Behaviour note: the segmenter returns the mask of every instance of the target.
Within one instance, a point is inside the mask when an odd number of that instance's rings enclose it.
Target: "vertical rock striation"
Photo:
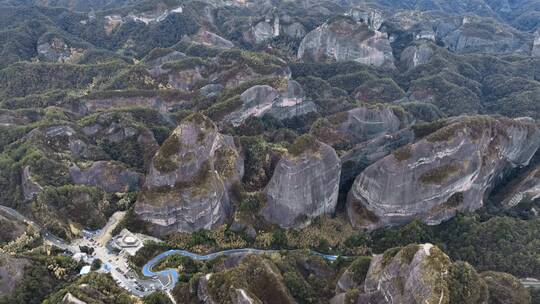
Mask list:
[[[264,191],[266,195],[267,203],[261,214],[269,221],[285,228],[295,228],[304,226],[310,223],[311,219],[320,215],[334,212],[337,202],[341,164],[339,159],[333,148],[317,141],[311,137],[307,138],[301,137],[295,144],[298,150],[284,156],[278,163],[271,179]]]
[[[143,219],[151,223],[155,232],[161,234],[174,231],[191,232],[201,229],[211,229],[226,222],[231,212],[231,208],[228,191],[233,183],[240,180],[243,174],[243,161],[236,148],[232,137],[220,134],[212,121],[199,114],[194,114],[183,121],[163,144],[154,157],[147,176],[143,190],[136,204],[135,212]]]

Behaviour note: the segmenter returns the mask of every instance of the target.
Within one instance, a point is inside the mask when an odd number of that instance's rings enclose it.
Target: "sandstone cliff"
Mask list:
[[[338,61],[356,61],[364,64],[377,66],[394,67],[394,60],[390,43],[385,34],[375,30],[370,29],[369,25],[365,23],[360,23],[348,18],[340,17],[329,21],[307,34],[302,41],[299,47],[298,54],[298,58],[303,60],[324,61],[328,59]]]
[[[451,217],[458,211],[473,211],[483,206],[483,197],[498,180],[508,167],[526,166],[540,145],[540,132],[532,119],[514,119],[474,116],[472,117],[459,117],[451,121],[444,127],[413,144],[401,148],[370,166],[357,177],[349,194],[347,205],[347,213],[354,226],[373,229],[377,227],[402,224],[418,218],[429,224],[437,224]]]
[[[239,125],[250,116],[261,117],[266,114],[274,117],[278,119],[284,119],[305,114],[316,111],[316,107],[314,103],[308,100],[301,85],[297,82],[293,80],[283,80],[285,84],[282,88],[276,89],[268,85],[257,85],[250,88],[243,92],[240,96],[242,104],[240,108],[226,116],[225,120],[230,122],[234,125]]]
[[[128,169],[119,163],[103,161],[96,161],[88,168],[81,168],[74,163],[69,169],[70,176],[75,184],[80,184],[97,187],[104,191],[113,193],[118,192],[129,192],[139,190],[143,177],[138,173]]]
[[[539,198],[540,198],[540,168],[538,165],[533,169],[526,175],[520,180],[516,180],[515,184],[506,189],[505,194],[501,202],[501,206],[504,208],[511,208],[521,203],[528,203],[533,202]]]
[[[333,213],[337,203],[339,180],[341,165],[336,153],[330,146],[319,142],[309,136],[303,136],[298,139],[291,149],[291,153],[284,156],[278,163],[271,179],[264,191],[266,195],[267,204],[262,211],[262,215],[269,221],[285,228],[300,227],[310,223],[311,219],[320,215]]]
[[[199,114],[194,114],[183,121],[163,144],[154,157],[145,181],[144,189],[136,204],[135,211],[143,219],[151,223],[156,233],[165,233],[174,231],[191,232],[201,229],[211,229],[226,222],[231,212],[228,190],[234,181],[239,181],[243,174],[243,160],[238,153],[232,137],[220,134],[212,121]]]
[[[335,114],[317,123],[313,126],[311,131],[318,139],[339,149],[343,149],[381,136],[391,134],[396,132],[409,124],[410,117],[403,109],[398,107],[378,106],[361,106],[348,111]]]

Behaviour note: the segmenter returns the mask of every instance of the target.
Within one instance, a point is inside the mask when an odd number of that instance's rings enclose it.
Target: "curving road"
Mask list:
[[[229,256],[237,254],[265,254],[279,252],[279,250],[266,250],[247,248],[240,249],[231,249],[205,255],[200,255],[184,250],[170,250],[162,253],[153,258],[142,267],[142,274],[147,277],[156,278],[165,278],[167,283],[163,287],[167,290],[171,290],[178,281],[179,275],[175,269],[167,269],[155,272],[152,270],[159,262],[172,255],[179,255],[199,261],[206,261],[214,259],[221,256]],[[328,255],[310,250],[310,254],[319,256],[330,261],[334,261],[339,257],[335,255]]]
[[[0,210],[8,214],[17,220],[25,223],[33,227],[37,230],[41,232],[44,241],[49,244],[53,246],[57,247],[63,250],[74,252],[75,250],[73,246],[72,246],[62,239],[55,236],[42,227],[41,227],[35,222],[20,213],[14,209],[6,206],[0,205]]]

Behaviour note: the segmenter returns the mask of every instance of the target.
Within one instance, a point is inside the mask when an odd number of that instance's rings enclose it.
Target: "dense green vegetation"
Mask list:
[[[50,257],[39,255],[30,256],[30,264],[25,267],[24,272],[24,277],[21,283],[17,285],[15,291],[10,295],[4,295],[0,296],[0,303],[13,304],[20,304],[27,303],[36,304],[40,303],[59,288],[61,283],[73,280],[80,269],[81,265],[69,257],[61,256]]]
[[[539,7],[530,1],[417,1],[375,0],[359,9],[357,1],[309,1],[265,1],[252,5],[223,5],[218,1],[142,0],[0,0],[0,204],[15,208],[59,237],[70,239],[80,236],[82,229],[100,230],[114,211],[126,210],[128,214],[112,233],[116,235],[125,228],[133,232],[152,234],[157,231],[135,213],[136,200],[160,206],[162,195],[178,196],[193,188],[193,196],[205,192],[214,169],[227,189],[227,218],[221,226],[192,233],[173,233],[162,237],[163,243],[147,243],[129,262],[136,269],[164,249],[180,248],[200,253],[243,247],[294,250],[269,256],[233,261],[196,262],[180,256],[171,256],[155,268],[178,268],[181,281],[172,292],[178,303],[197,303],[198,282],[203,274],[216,273],[207,288],[218,303],[227,303],[238,287],[268,303],[327,303],[336,293],[336,280],[348,268],[356,287],[346,292],[345,302],[353,303],[360,294],[373,254],[382,254],[386,263],[400,251],[408,263],[421,243],[435,243],[455,261],[447,273],[450,303],[483,303],[489,293],[489,303],[527,303],[527,295],[506,272],[522,278],[540,274],[538,201],[528,202],[501,212],[498,197],[486,197],[486,207],[474,213],[461,214],[435,227],[416,221],[397,227],[362,232],[352,227],[345,211],[346,195],[357,172],[341,185],[337,212],[313,219],[310,226],[287,230],[267,222],[260,212],[271,203],[264,191],[280,158],[319,157],[320,141],[332,146],[341,158],[356,148],[351,136],[335,129],[345,112],[356,107],[390,108],[400,121],[400,128],[413,130],[415,143],[423,139],[438,147],[462,135],[475,140],[499,122],[504,130],[517,126],[509,119],[496,119],[492,116],[540,118],[540,58],[530,56],[533,36],[540,23]],[[67,292],[89,303],[134,303],[127,293],[116,285],[110,276],[96,273],[74,278],[80,265],[54,251],[49,252],[38,236],[14,251],[32,260],[12,295],[0,298],[0,303],[61,303]],[[325,22],[345,20],[353,27],[354,19],[378,16],[370,7],[383,11],[383,37],[388,37],[395,68],[336,61],[305,62],[297,55],[304,36]],[[192,180],[146,191],[142,178],[152,167],[165,175],[176,171],[183,159],[199,155],[182,155],[182,133],[171,133],[178,125],[192,120],[203,125],[192,151],[205,139],[207,129],[215,129],[222,135],[230,135],[238,150],[217,148],[211,152],[216,164],[205,163]],[[414,157],[411,141],[379,147],[377,142],[367,143],[358,159],[341,165],[360,170],[389,153],[403,166]],[[256,101],[245,105],[241,95],[255,85],[269,85],[277,91],[274,108],[278,114],[252,115],[239,125],[232,125],[229,114],[239,110],[262,111]],[[415,176],[424,186],[435,188],[456,176],[462,164],[445,164]],[[479,39],[487,44],[503,36],[501,48],[511,50],[524,38],[525,44],[512,54],[495,51],[477,52],[474,48],[457,51],[453,40],[473,44]],[[0,216],[0,250],[27,228]],[[97,181],[113,184],[127,179],[128,171],[140,175],[141,184],[127,189],[128,193],[108,193]],[[416,25],[406,29],[399,18],[391,15],[397,9],[424,11],[405,23],[424,18],[426,27]],[[299,251],[307,249],[353,257],[332,264]],[[119,170],[105,175],[85,171],[98,161],[114,164]],[[171,303],[166,294],[156,293],[142,299],[143,303]],[[441,206],[454,209],[465,200],[464,193],[458,192]],[[236,176],[232,162],[238,155],[243,161],[243,176],[231,182],[228,178]],[[523,169],[511,169],[499,186],[514,184]],[[297,102],[295,96],[305,96],[303,103],[291,113],[285,104]],[[465,37],[446,37],[455,25]],[[455,115],[483,114],[455,123]],[[77,170],[91,175],[74,184]],[[300,84],[303,92],[292,92],[291,78]],[[396,134],[386,133],[376,140],[394,140]],[[279,36],[263,31],[273,31],[279,17]],[[435,39],[416,39],[433,31]],[[533,291],[533,299],[540,299],[539,292]],[[269,39],[258,41],[262,32]]]
[[[536,259],[539,248],[535,235],[539,228],[540,223],[537,219],[528,221],[507,217],[494,217],[486,221],[481,221],[478,215],[458,215],[458,216],[438,226],[428,226],[419,222],[413,222],[402,227],[398,228],[375,231],[371,236],[371,246],[375,252],[381,252],[388,248],[413,243],[421,243],[430,242],[438,245],[455,260],[461,260],[469,263],[479,270],[494,270],[511,273],[520,277],[534,276],[540,270],[540,265]]]

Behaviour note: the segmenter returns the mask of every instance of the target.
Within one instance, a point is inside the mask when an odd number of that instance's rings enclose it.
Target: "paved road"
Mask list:
[[[51,245],[59,248],[65,250],[73,252],[75,249],[69,244],[63,240],[55,236],[42,227],[41,227],[36,223],[25,216],[21,214],[17,211],[11,208],[4,206],[0,205],[0,209],[13,217],[19,221],[24,222],[33,227],[42,233],[42,236],[45,242]]]
[[[134,295],[140,297],[150,294],[152,290],[143,291],[139,289],[137,285],[142,286],[147,286],[155,284],[159,281],[162,285],[162,289],[173,299],[170,292],[178,281],[179,275],[175,269],[168,269],[161,271],[154,272],[152,269],[166,257],[177,254],[199,261],[206,261],[214,259],[221,256],[230,256],[236,254],[266,254],[280,251],[274,250],[264,250],[248,248],[236,249],[222,251],[205,255],[200,255],[184,250],[170,250],[162,253],[153,258],[144,265],[142,269],[142,273],[147,279],[136,278],[133,280],[128,279],[125,274],[128,266],[122,267],[115,265],[117,256],[108,251],[105,246],[100,246],[96,243],[87,245],[94,247],[96,251],[96,256],[106,263],[110,263],[112,267],[109,270],[111,274],[120,285]],[[14,209],[0,205],[0,210],[5,212],[18,220],[26,223],[41,231],[45,242],[64,250],[74,253],[79,251],[78,246],[70,244],[52,234]],[[521,283],[526,287],[540,288],[540,281],[533,279],[522,279]],[[335,255],[327,255],[314,251],[310,251],[310,254],[319,256],[330,261],[334,261],[339,257]],[[117,217],[110,220],[112,227],[117,221]]]
[[[168,269],[156,272],[152,271],[155,266],[164,259],[172,255],[179,255],[200,261],[206,261],[214,259],[221,256],[229,256],[237,254],[265,254],[279,252],[278,250],[264,250],[248,248],[244,248],[240,249],[232,249],[204,255],[195,254],[185,250],[170,250],[162,253],[153,258],[146,264],[142,267],[142,274],[147,277],[164,279],[162,278],[171,278],[165,281],[169,283],[163,286],[165,290],[171,290],[178,281],[179,275],[175,269]],[[335,255],[327,255],[314,251],[310,251],[311,254],[319,256],[330,261],[334,261],[339,257]]]

